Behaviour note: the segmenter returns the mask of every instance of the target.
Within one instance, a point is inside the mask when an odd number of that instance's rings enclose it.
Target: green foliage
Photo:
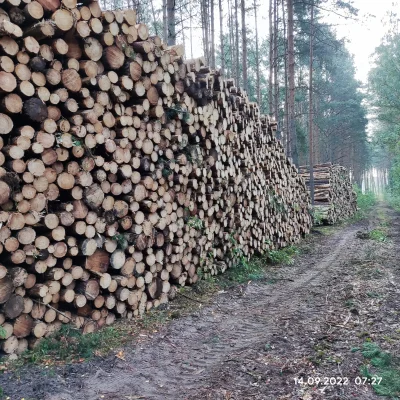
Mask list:
[[[203,222],[200,218],[196,217],[190,217],[187,222],[187,225],[196,229],[197,230],[202,230],[204,227]]]
[[[320,226],[318,225],[323,225],[324,217],[323,218],[323,213],[317,208],[313,208],[310,212],[313,223],[313,225]]]
[[[352,187],[355,191],[357,195],[357,205],[359,209],[359,211],[362,215],[372,207],[376,204],[376,197],[374,193],[372,192],[367,192],[363,193],[357,184]]]
[[[128,246],[128,242],[124,234],[121,234],[117,233],[111,238],[117,242],[117,245],[119,249],[125,250]]]
[[[224,274],[220,280],[227,281],[241,284],[250,281],[258,280],[262,279],[265,275],[265,268],[266,264],[264,260],[255,257],[249,261],[241,259],[239,259],[237,263]]]
[[[400,117],[400,98],[398,95],[400,88],[398,60],[400,56],[400,34],[392,34],[385,37],[380,46],[376,48],[375,55],[375,67],[370,71],[369,78],[369,101],[372,106],[375,115],[373,144],[374,146],[374,156],[378,165],[389,170],[388,195],[387,197],[391,205],[400,210]]]
[[[166,115],[169,120],[176,119],[182,120],[186,122],[187,122],[190,117],[190,113],[179,104],[173,104],[172,106],[167,108],[166,111]]]
[[[368,235],[370,239],[380,242],[386,242],[387,240],[387,236],[386,232],[382,229],[374,229],[369,232]]]
[[[378,345],[367,341],[363,346],[361,353],[368,361],[368,365],[362,366],[361,371],[362,375],[368,378],[376,377],[383,377],[379,385],[374,385],[373,388],[378,395],[391,397],[392,398],[398,398],[400,395],[400,363],[398,358],[393,357],[390,353],[382,351]]]
[[[61,329],[53,335],[45,339],[34,349],[26,353],[24,357],[26,361],[39,364],[50,362],[73,362],[78,360],[91,358],[96,353],[105,353],[121,344],[121,340],[127,333],[115,327],[107,327],[96,332],[84,335],[81,331],[69,325],[63,325]]]
[[[242,248],[239,245],[237,241],[234,236],[234,233],[230,233],[232,234],[229,237],[229,241],[231,242],[233,246],[230,251],[232,257],[234,261],[234,266],[240,268],[247,268],[248,266],[248,260],[245,255]]]
[[[83,146],[83,141],[74,136],[72,136],[72,144],[74,147]]]
[[[0,339],[5,339],[7,335],[7,333],[5,329],[3,328],[5,327],[0,326]]]
[[[271,250],[266,253],[266,259],[271,263],[275,265],[283,264],[292,265],[294,261],[294,257],[300,253],[299,249],[295,246],[290,246],[277,250]]]

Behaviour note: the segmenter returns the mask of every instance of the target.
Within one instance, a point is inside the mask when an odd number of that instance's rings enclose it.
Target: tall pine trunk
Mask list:
[[[168,31],[167,12],[167,0],[163,0],[162,10],[163,12],[163,38],[165,43],[167,43],[168,37]]]
[[[168,38],[167,43],[169,46],[174,45],[176,44],[176,40],[175,21],[175,0],[167,0],[167,6],[168,34]]]
[[[221,72],[224,76],[225,64],[225,53],[224,46],[223,27],[223,17],[222,0],[219,0],[219,9],[220,29],[220,43],[221,63]]]
[[[274,50],[273,25],[273,1],[275,0],[270,0],[269,3],[269,75],[268,90],[269,110],[269,114],[274,114],[273,107],[273,72]]]
[[[158,34],[157,21],[154,7],[153,0],[150,0],[152,12],[153,21],[153,25],[155,32],[156,36],[158,36]]]
[[[273,61],[274,69],[274,109],[275,119],[278,123],[278,131],[279,129],[279,92],[278,69],[278,60],[279,56],[278,45],[278,39],[279,19],[278,0],[274,0],[274,63]]]
[[[193,35],[192,12],[192,2],[190,2],[190,12],[189,21],[190,27],[189,25],[190,35],[190,51],[191,57],[189,58],[193,59]]]
[[[241,8],[242,30],[242,57],[243,79],[243,87],[246,92],[248,92],[248,86],[247,65],[247,39],[246,24],[245,17],[246,13],[245,4],[245,0],[241,0]]]
[[[309,68],[309,155],[310,177],[310,188],[311,202],[314,207],[314,174],[313,167],[314,163],[313,148],[313,50],[314,20],[314,5],[312,2],[311,7],[310,32],[310,45]]]
[[[201,3],[201,13],[202,23],[203,39],[203,43],[204,55],[208,66],[210,63],[210,56],[209,35],[209,21],[208,4],[208,0],[202,0]]]
[[[236,85],[240,87],[240,81],[239,50],[239,34],[238,7],[238,0],[235,0],[235,51],[235,75]]]
[[[288,46],[288,78],[289,84],[288,107],[288,136],[290,140],[290,144],[291,150],[290,154],[295,164],[298,165],[298,153],[297,136],[295,122],[295,67],[294,44],[294,29],[293,6],[293,0],[287,0],[288,26],[288,38],[287,42]]]
[[[255,54],[256,62],[256,93],[257,101],[260,107],[261,107],[261,97],[260,78],[260,74],[259,57],[259,53],[258,32],[258,26],[257,13],[257,9],[256,0],[254,0],[254,8],[255,26],[255,30],[256,50],[256,56]]]
[[[231,0],[228,0],[228,4],[229,26],[229,54],[230,60],[227,76],[235,76],[235,70],[234,66],[235,60],[234,52],[235,48],[234,43],[233,20],[233,16],[232,9]]]
[[[214,0],[209,0],[211,1],[210,5],[210,9],[211,13],[210,12],[211,24],[211,43],[210,58],[211,58],[210,62],[211,68],[215,69],[215,29],[214,25],[215,21],[214,12]]]
[[[288,99],[288,72],[287,63],[288,65],[287,58],[287,31],[286,27],[285,14],[284,3],[283,0],[281,4],[282,6],[282,19],[283,25],[284,59],[284,87],[285,91],[284,114],[284,122],[282,125],[281,134],[283,145],[286,150],[288,156],[291,157],[291,140],[290,133],[288,128],[289,124]]]

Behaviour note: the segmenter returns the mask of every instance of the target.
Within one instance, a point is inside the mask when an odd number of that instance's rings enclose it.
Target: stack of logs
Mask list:
[[[203,275],[223,272],[240,258],[297,242],[310,228],[309,199],[304,183],[274,136],[274,126],[233,82],[206,67],[202,59],[183,60],[182,46],[166,47],[158,36],[149,36],[148,26],[136,22],[136,11],[102,11],[97,1],[78,6],[74,0],[12,0],[0,0],[0,254],[0,320],[3,352],[18,354],[58,329],[62,323],[72,323],[88,333],[113,322],[117,316],[132,318],[173,298],[179,285],[196,283],[200,270]]]
[[[352,186],[348,171],[342,166],[329,163],[314,165],[314,194],[315,216],[318,221],[327,224],[334,224],[339,221],[352,217],[357,212],[357,196]],[[298,169],[300,174],[305,180],[309,187],[310,175],[308,166],[303,166]]]

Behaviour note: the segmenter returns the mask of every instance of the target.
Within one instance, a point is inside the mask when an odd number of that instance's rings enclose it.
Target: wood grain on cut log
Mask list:
[[[69,10],[65,9],[59,9],[53,13],[52,18],[56,27],[62,31],[65,32],[69,31],[73,26],[74,22],[74,19],[72,14]]]
[[[16,295],[12,294],[5,304],[3,306],[3,312],[6,317],[10,319],[14,319],[16,318],[23,312],[24,308],[24,304],[23,297]]]

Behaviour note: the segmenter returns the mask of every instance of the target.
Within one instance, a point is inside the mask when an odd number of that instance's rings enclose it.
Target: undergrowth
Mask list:
[[[353,218],[357,220],[360,219],[364,218],[367,212],[376,204],[377,200],[376,195],[372,192],[369,191],[364,193],[362,191],[357,185],[354,185],[354,189],[357,195],[357,204],[358,210]]]
[[[41,364],[55,364],[58,362],[77,362],[89,359],[95,355],[99,355],[106,354],[115,347],[120,346],[124,335],[130,335],[127,330],[114,327],[107,327],[90,334],[83,334],[80,330],[75,328],[70,325],[63,325],[60,330],[49,337],[40,342],[38,346],[22,355],[22,360],[28,363]]]
[[[400,360],[389,353],[381,350],[379,346],[374,343],[368,342],[363,345],[361,353],[367,361],[367,364],[361,368],[361,372],[364,377],[371,378],[375,376],[377,377],[381,377],[382,379],[379,385],[374,385],[373,388],[378,395],[385,396],[392,398],[399,398],[400,394]]]
[[[368,233],[370,239],[380,242],[386,242],[387,240],[387,235],[386,230],[377,228],[372,230]]]
[[[267,252],[262,256],[253,257],[249,261],[243,257],[238,257],[233,267],[227,270],[225,274],[218,276],[218,283],[224,286],[230,283],[238,283],[240,284],[261,279],[266,278],[267,269],[269,265],[279,265],[281,264],[292,265],[294,261],[294,257],[300,253],[299,249],[295,246],[290,246],[277,250],[271,250]],[[237,252],[232,253],[236,254]]]
[[[294,261],[294,257],[299,254],[299,248],[295,246],[290,246],[277,250],[270,250],[266,255],[267,259],[270,263],[274,265],[283,264],[292,265]]]
[[[105,356],[114,350],[119,349],[126,343],[131,340],[143,330],[153,330],[168,320],[169,314],[164,310],[155,310],[147,313],[140,319],[136,319],[134,323],[119,323],[115,324],[111,327],[105,327],[93,333],[83,334],[81,330],[69,325],[63,325],[59,331],[44,339],[33,349],[27,351],[20,356],[18,360],[7,366],[17,369],[26,364],[52,365],[81,362],[90,359],[94,356]]]

